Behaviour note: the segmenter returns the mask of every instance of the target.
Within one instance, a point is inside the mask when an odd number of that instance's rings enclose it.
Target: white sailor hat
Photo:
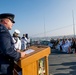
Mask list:
[[[20,31],[17,29],[16,28],[14,32],[18,34],[20,34]]]

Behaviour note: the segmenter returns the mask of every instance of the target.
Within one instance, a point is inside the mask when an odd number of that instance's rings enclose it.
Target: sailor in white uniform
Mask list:
[[[13,38],[15,49],[16,50],[21,50],[21,40],[19,38],[20,31],[17,29],[14,31]]]
[[[29,45],[30,41],[29,37],[28,39],[28,34],[23,34],[23,36],[21,40],[21,50],[26,50]]]

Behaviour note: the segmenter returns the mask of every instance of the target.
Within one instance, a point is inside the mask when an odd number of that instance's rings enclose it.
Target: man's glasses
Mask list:
[[[11,19],[13,18],[8,18],[12,23],[16,23]]]

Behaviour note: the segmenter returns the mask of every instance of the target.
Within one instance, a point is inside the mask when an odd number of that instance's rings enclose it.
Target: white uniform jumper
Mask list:
[[[19,49],[17,50],[21,50],[21,40],[17,37],[13,37],[14,45],[16,50]]]
[[[27,46],[28,40],[26,37],[23,37],[21,40],[21,50],[25,50]]]

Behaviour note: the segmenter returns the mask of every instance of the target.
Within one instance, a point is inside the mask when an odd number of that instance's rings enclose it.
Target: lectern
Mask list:
[[[50,51],[50,47],[46,46],[32,46],[29,48],[35,50],[35,51],[30,53],[26,55],[25,56],[24,58],[20,58],[20,60],[14,64],[18,65],[19,68],[20,66],[22,73],[22,75],[49,75],[48,64],[48,54],[49,56],[51,49]],[[15,73],[14,71],[14,75],[17,75],[16,71]]]

